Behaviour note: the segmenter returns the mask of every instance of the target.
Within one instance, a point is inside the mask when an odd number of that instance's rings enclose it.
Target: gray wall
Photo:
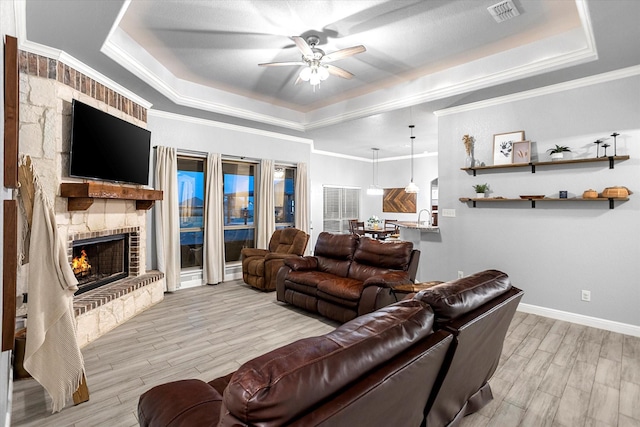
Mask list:
[[[640,289],[637,284],[640,273],[640,216],[640,194],[632,195],[628,202],[616,204],[615,210],[609,210],[607,203],[538,203],[535,210],[519,204],[486,204],[474,209],[460,202],[458,197],[473,197],[472,184],[488,182],[493,196],[516,197],[521,194],[543,194],[556,198],[559,190],[568,190],[570,196],[580,196],[584,190],[591,188],[601,191],[608,186],[627,186],[638,194],[640,177],[640,76],[630,77],[439,117],[440,208],[456,209],[456,218],[441,218],[441,242],[434,244],[423,242],[426,247],[437,248],[438,260],[432,267],[433,277],[442,280],[454,278],[459,269],[466,274],[489,268],[502,269],[511,276],[515,285],[525,290],[524,303],[632,325],[640,325]],[[595,157],[595,140],[619,131],[618,154],[629,154],[631,159],[617,164],[610,171],[605,163],[539,169],[534,175],[525,169],[478,174],[477,178],[460,170],[464,163],[465,155],[461,138],[465,134],[475,135],[477,157],[488,164],[492,164],[492,134],[525,129],[527,139],[533,141],[533,152],[539,154],[541,160],[548,160],[544,152],[554,144],[570,145],[576,157]],[[582,289],[591,291],[592,302],[582,302],[580,298]]]

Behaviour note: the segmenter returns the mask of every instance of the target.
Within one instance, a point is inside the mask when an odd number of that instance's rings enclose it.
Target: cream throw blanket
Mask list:
[[[69,264],[63,241],[58,232],[52,208],[36,179],[30,245],[29,265],[28,318],[24,367],[47,391],[52,399],[53,412],[60,411],[79,386],[84,372],[84,361],[76,339],[76,324],[73,309],[73,296],[77,288],[77,281]]]

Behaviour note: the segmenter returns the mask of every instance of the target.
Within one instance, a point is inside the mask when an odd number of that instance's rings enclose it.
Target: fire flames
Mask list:
[[[84,276],[90,273],[91,267],[89,260],[85,251],[86,250],[81,250],[81,257],[74,257],[72,261],[72,268],[75,275],[77,276],[79,275]]]

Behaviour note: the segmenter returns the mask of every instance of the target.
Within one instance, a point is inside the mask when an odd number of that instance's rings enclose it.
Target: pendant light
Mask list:
[[[411,178],[410,182],[405,188],[405,192],[408,193],[419,193],[419,188],[413,181],[414,176],[413,173],[413,160],[414,142],[415,136],[413,136],[413,130],[415,126],[413,125],[409,125],[410,130],[411,134],[410,138],[411,146],[411,155],[410,159],[411,165],[410,163],[411,169]]]
[[[383,194],[383,189],[377,185],[377,176],[378,158],[378,154],[379,148],[372,148],[372,183],[367,190],[367,195],[379,196]]]

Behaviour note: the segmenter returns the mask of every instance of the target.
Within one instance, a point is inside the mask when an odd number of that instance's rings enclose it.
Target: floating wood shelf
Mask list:
[[[517,199],[511,198],[460,198],[459,200],[464,203],[471,202],[474,208],[478,202],[482,203],[503,202],[527,202],[531,204],[531,208],[536,208],[536,202],[600,202],[609,201],[609,209],[614,209],[614,201],[620,201],[622,202],[630,200],[628,197],[604,198],[600,197],[598,198],[583,198],[579,197],[573,198],[546,198],[524,198],[526,199],[518,198]]]
[[[62,183],[60,186],[60,196],[68,198],[68,211],[86,210],[92,205],[95,199],[109,199],[132,200],[136,200],[136,209],[141,210],[147,210],[151,208],[156,200],[162,200],[163,196],[163,192],[158,190],[129,187],[123,185],[98,182],[85,182],[81,183]]]
[[[609,162],[609,169],[613,169],[615,161],[620,161],[627,160],[630,158],[627,154],[622,156],[611,156],[594,158],[576,159],[536,162],[515,164],[497,165],[481,166],[461,168],[461,170],[473,173],[473,176],[476,176],[476,172],[497,169],[504,169],[521,168],[526,167],[531,168],[531,172],[535,174],[537,166],[555,166],[571,164],[602,162]]]

